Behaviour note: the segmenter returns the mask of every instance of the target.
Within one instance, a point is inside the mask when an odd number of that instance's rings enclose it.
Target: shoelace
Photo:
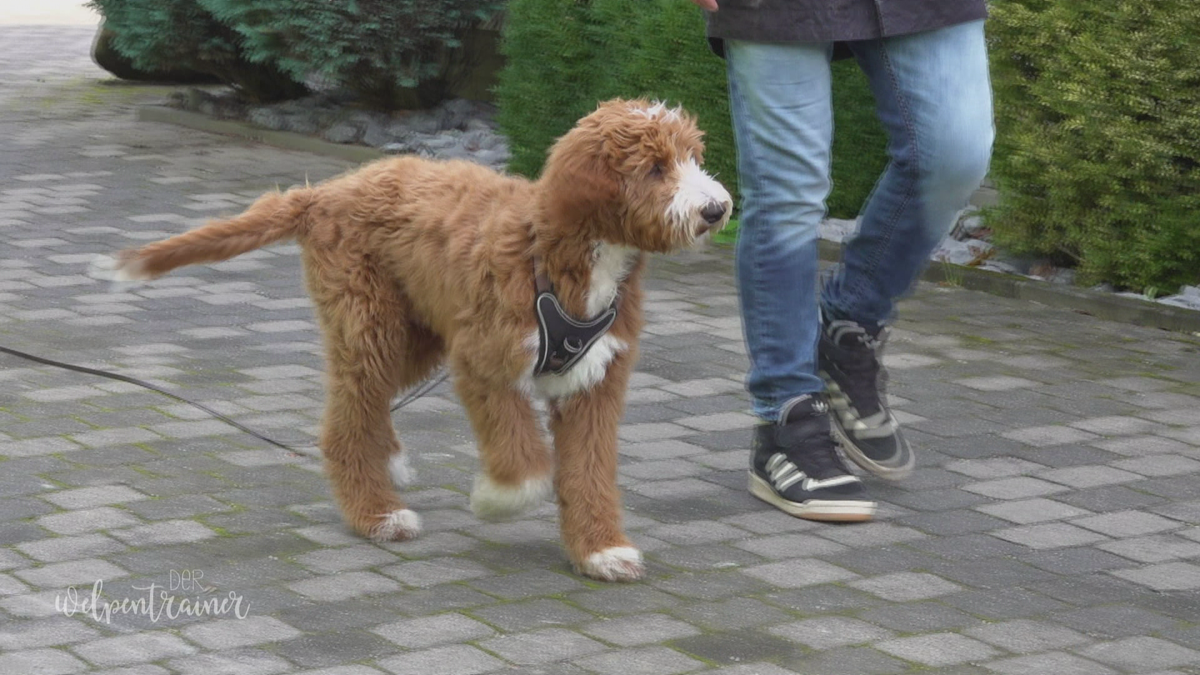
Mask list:
[[[831,339],[838,352],[836,361],[839,368],[849,376],[849,380],[842,385],[850,399],[855,402],[860,414],[869,415],[880,409],[880,398],[886,389],[887,375],[880,365],[883,347],[886,340],[886,328],[876,336],[871,336],[860,325],[850,322],[836,321],[831,324]]]
[[[849,473],[848,469],[843,462],[837,451],[835,442],[831,436],[820,436],[809,439],[789,453],[791,461],[807,475],[819,479]]]

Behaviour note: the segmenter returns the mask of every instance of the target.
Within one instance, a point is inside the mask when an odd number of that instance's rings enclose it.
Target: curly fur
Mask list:
[[[387,407],[393,395],[422,381],[440,363],[448,364],[477,439],[487,487],[522,494],[521,487],[552,478],[560,509],[564,542],[570,559],[586,573],[603,578],[627,578],[639,570],[622,529],[616,480],[617,428],[643,322],[640,281],[646,252],[668,252],[686,247],[729,220],[730,194],[699,168],[703,160],[702,134],[688,113],[643,101],[614,100],[602,104],[555,143],[538,181],[500,174],[473,163],[404,157],[381,160],[321,184],[263,196],[240,215],[119,255],[119,273],[125,278],[153,278],[183,265],[220,261],[281,240],[296,239],[301,247],[307,288],[315,306],[326,350],[327,400],[320,442],[334,493],[347,523],[367,537],[414,537],[419,527],[392,486],[388,460],[402,452]],[[576,377],[530,381],[533,353],[528,337],[535,334],[533,259],[537,254],[565,310],[584,319],[620,293],[620,314],[603,349],[594,350]],[[546,446],[530,396],[549,397],[554,448]],[[602,552],[624,551],[615,569]]]

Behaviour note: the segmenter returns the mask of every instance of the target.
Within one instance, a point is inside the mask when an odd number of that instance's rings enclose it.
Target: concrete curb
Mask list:
[[[932,264],[922,274],[922,280],[937,283],[950,283],[967,289],[1010,298],[1025,300],[1107,320],[1185,333],[1200,334],[1200,312],[1151,302],[1083,289],[1035,281],[1022,277],[957,265]],[[234,136],[288,150],[306,152],[358,162],[366,162],[386,156],[382,151],[364,146],[337,144],[297,133],[267,130],[239,121],[213,119],[203,114],[175,109],[159,105],[139,106],[137,116],[138,120],[168,123],[208,132]],[[841,245],[835,242],[821,240],[819,244],[820,258],[828,262],[837,262],[841,256]]]
[[[921,276],[922,281],[948,284],[1003,297],[1033,301],[1041,304],[1107,320],[1172,331],[1200,335],[1200,311],[1192,310],[1085,289],[1032,280],[1024,277],[958,265],[935,264],[930,265]],[[841,258],[841,244],[821,239],[819,246],[821,260],[836,262]]]

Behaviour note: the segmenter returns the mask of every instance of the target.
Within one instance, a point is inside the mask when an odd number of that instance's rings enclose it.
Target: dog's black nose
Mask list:
[[[717,202],[711,202],[701,210],[701,217],[709,224],[713,224],[720,220],[725,215],[726,211],[725,205]]]

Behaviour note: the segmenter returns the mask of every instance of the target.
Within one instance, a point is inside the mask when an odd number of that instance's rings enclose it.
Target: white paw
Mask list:
[[[409,464],[407,452],[402,451],[397,453],[392,454],[389,463],[389,471],[394,484],[399,487],[411,484],[416,478],[416,471]]]
[[[586,576],[605,581],[632,581],[641,578],[644,572],[644,566],[642,556],[638,549],[631,547],[613,547],[590,555],[582,564],[578,565],[579,571]]]
[[[88,276],[100,280],[114,282],[130,282],[147,280],[151,277],[143,271],[136,260],[128,260],[123,263],[116,257],[109,255],[97,254],[89,265]]]
[[[409,509],[400,509],[392,512],[383,517],[379,523],[374,527],[370,535],[371,539],[377,541],[402,541],[412,539],[418,536],[421,531],[421,522],[419,516],[413,511]]]
[[[499,520],[519,514],[532,508],[545,499],[551,492],[552,485],[549,477],[531,478],[516,486],[501,486],[484,475],[477,475],[470,499],[471,508],[477,517],[484,520]]]

